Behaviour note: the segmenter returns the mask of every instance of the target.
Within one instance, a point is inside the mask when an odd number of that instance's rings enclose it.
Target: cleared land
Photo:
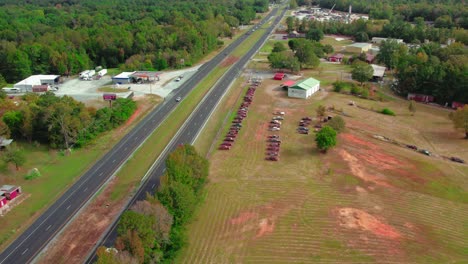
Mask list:
[[[289,99],[279,87],[280,82],[266,79],[256,93],[243,127],[232,149],[228,151],[213,151],[210,155],[210,181],[206,189],[206,197],[189,228],[189,245],[182,253],[177,262],[184,263],[438,263],[464,263],[468,254],[468,226],[467,166],[431,157],[375,139],[373,135],[380,135],[423,148],[439,155],[456,156],[468,161],[468,143],[461,134],[454,132],[447,111],[417,104],[416,116],[409,116],[407,101],[397,100],[386,102],[371,101],[331,92],[319,92],[309,100]],[[314,134],[302,135],[295,132],[299,120],[305,116],[314,116],[316,107],[320,104],[341,109],[351,117],[344,117],[348,129],[339,136],[339,145],[325,156],[315,149]],[[232,88],[231,95],[220,108],[220,113],[214,116],[201,139],[212,137],[219,143],[230,124],[229,118],[235,111],[240,92],[246,87],[244,83]],[[275,109],[287,112],[279,134],[282,140],[279,162],[265,162],[266,136],[273,133],[266,130]],[[370,109],[391,108],[397,116],[387,116],[348,105],[349,99]],[[316,70],[305,74],[329,83],[333,81],[330,76],[319,76]],[[219,134],[213,127],[225,122]],[[200,144],[203,152],[208,149],[207,144]],[[327,69],[332,70],[332,66],[326,64]]]

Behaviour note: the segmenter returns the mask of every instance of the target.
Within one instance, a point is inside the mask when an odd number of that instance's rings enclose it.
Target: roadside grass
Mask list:
[[[5,181],[16,185],[20,185],[25,195],[31,195],[20,204],[15,207],[2,218],[2,225],[0,228],[0,239],[1,249],[4,249],[6,243],[12,239],[33,221],[47,206],[53,202],[87,170],[95,160],[99,159],[111,146],[113,139],[110,133],[102,136],[98,141],[94,141],[90,146],[83,149],[74,150],[72,154],[68,156],[64,156],[57,151],[49,150],[43,146],[35,147],[34,145],[20,144],[23,148],[28,158],[24,168],[38,168],[42,176],[30,181],[23,179],[27,171],[14,172],[10,174],[9,172],[3,172]]]
[[[110,86],[105,86],[107,87],[102,87],[97,89],[99,93],[100,92],[104,92],[121,93],[125,93],[129,91],[128,89],[119,88],[115,88]]]
[[[380,102],[328,91],[314,96],[310,100],[287,99],[284,91],[276,89],[277,82],[265,79],[263,84],[258,88],[243,127],[232,149],[228,151],[212,151],[210,158],[211,167],[205,202],[197,211],[189,227],[188,245],[181,253],[177,261],[183,263],[223,263],[227,262],[246,263],[253,262],[286,263],[298,262],[305,263],[379,263],[384,260],[399,263],[462,263],[466,254],[468,229],[465,222],[468,217],[467,195],[468,185],[466,178],[468,167],[426,156],[416,152],[373,139],[371,135],[381,135],[444,155],[452,154],[468,161],[468,142],[461,139],[460,134],[454,131],[445,110],[417,104],[416,117],[410,116],[407,107],[408,101],[397,99]],[[345,149],[356,155],[364,155],[363,150],[339,138],[338,147],[327,155],[319,154],[313,145],[314,134],[300,135],[295,132],[298,120],[305,115],[315,116],[315,110],[318,104],[340,108],[353,117],[344,117],[347,124],[346,132],[379,147],[377,151],[408,164],[400,173],[362,163],[362,169],[385,177],[394,188],[374,186],[356,176],[349,166],[338,154],[339,149]],[[395,241],[374,235],[368,231],[344,228],[336,217],[335,210],[344,207],[356,208],[365,211],[394,228],[404,239]],[[281,136],[280,162],[265,162],[266,135],[274,134],[266,130],[273,109],[287,112],[280,132],[273,133]],[[336,75],[311,70],[304,72],[304,77],[311,76],[320,80],[326,86],[336,79]],[[223,114],[211,119],[207,126],[214,131],[213,127],[223,124],[220,130],[224,132],[230,124],[221,121],[228,118],[230,108],[226,106]],[[381,109],[387,107],[396,112],[395,118],[347,105],[350,99],[367,108]],[[412,177],[422,177],[426,183],[413,182]],[[214,136],[207,135],[199,140],[212,139],[219,142]],[[237,100],[237,93],[225,100]],[[243,81],[239,85],[235,90],[243,90]],[[343,66],[326,66],[331,70]],[[235,108],[238,102],[230,104]],[[350,147],[356,148],[351,152]]]
[[[334,50],[335,53],[343,53],[342,50],[346,46],[351,44],[354,42],[351,40],[347,40],[337,41],[335,38],[326,36],[320,41],[321,44],[326,45],[328,44],[332,46]]]

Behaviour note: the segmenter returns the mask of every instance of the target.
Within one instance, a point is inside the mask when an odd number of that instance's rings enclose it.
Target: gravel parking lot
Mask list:
[[[77,78],[65,78],[62,84],[58,85],[58,91],[54,92],[58,96],[62,96],[67,95],[72,97],[79,101],[86,102],[94,100],[102,100],[102,94],[104,93],[98,91],[99,88],[107,86],[121,89],[124,88],[129,88],[127,93],[118,93],[118,96],[122,96],[124,97],[133,91],[135,96],[141,96],[147,94],[154,94],[164,98],[168,96],[173,90],[177,88],[186,81],[198,70],[199,66],[190,68],[174,71],[162,72],[159,80],[151,83],[137,84],[130,84],[114,85],[112,82],[111,76],[107,75],[98,80],[85,81]],[[184,77],[179,81],[175,81],[175,79],[180,76]]]

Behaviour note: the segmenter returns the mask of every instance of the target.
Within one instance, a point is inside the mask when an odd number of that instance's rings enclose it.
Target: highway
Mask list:
[[[260,48],[267,39],[275,27],[280,21],[286,11],[286,8],[271,24],[259,41],[249,50],[249,52],[233,65],[219,81],[187,120],[179,132],[168,145],[168,152],[162,154],[162,157],[156,165],[147,180],[142,186],[129,204],[129,208],[137,201],[146,199],[146,192],[153,193],[155,188],[159,185],[159,181],[165,170],[165,160],[168,154],[174,150],[179,144],[193,144],[198,134],[201,131],[219,102],[234,79],[236,79],[249,60]],[[113,247],[117,236],[116,230],[118,222],[115,222],[103,240],[102,245],[109,247]],[[88,259],[86,263],[94,263],[97,257],[94,255]],[[276,15],[277,11],[276,8],[271,14],[272,16]],[[270,19],[268,16],[263,23]]]
[[[222,52],[206,63],[189,79],[177,89],[173,93],[170,97],[152,111],[139,123],[118,143],[86,172],[80,178],[75,184],[71,187],[54,203],[28,228],[0,254],[0,263],[30,263],[41,251],[82,207],[116,171],[163,121],[175,108],[179,103],[172,99],[179,95],[183,98],[233,50],[249,36],[244,35],[237,39]],[[198,132],[202,127],[231,82],[240,72],[246,63],[265,41],[275,25],[280,21],[278,17],[267,30],[260,40],[256,43],[248,53],[237,62],[211,90],[209,95],[195,110],[167,149],[166,155],[175,148],[178,144],[189,143],[193,142]],[[138,200],[145,199],[145,192],[152,192],[158,186],[159,178],[163,173],[165,156],[162,156],[151,174],[142,185],[138,192],[133,198],[131,204]],[[261,25],[270,19],[279,10],[275,9],[259,24]],[[113,240],[114,227],[107,238],[105,244],[110,244]]]

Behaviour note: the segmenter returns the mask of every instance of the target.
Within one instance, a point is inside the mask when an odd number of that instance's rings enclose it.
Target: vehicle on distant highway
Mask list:
[[[180,96],[175,99],[176,102],[180,102],[181,101],[181,97]]]

